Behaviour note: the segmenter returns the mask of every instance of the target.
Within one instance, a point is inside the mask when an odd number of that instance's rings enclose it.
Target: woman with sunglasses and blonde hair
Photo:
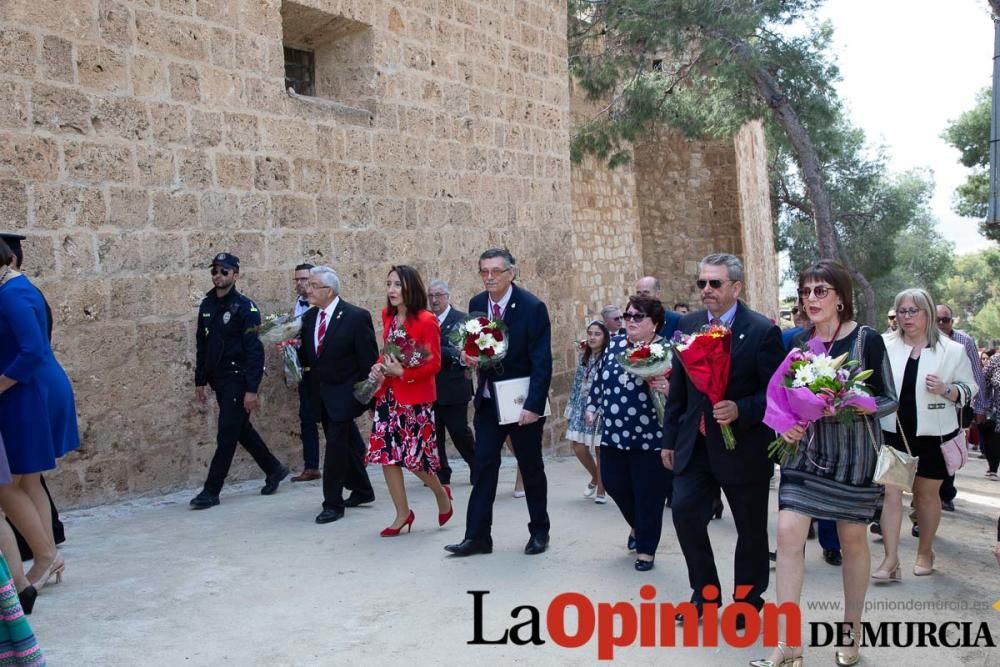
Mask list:
[[[922,289],[907,289],[896,295],[894,307],[898,324],[898,332],[885,336],[886,347],[899,397],[899,413],[882,418],[882,426],[888,443],[903,451],[908,447],[919,460],[913,491],[917,522],[920,527],[918,548],[912,572],[917,576],[930,575],[934,569],[933,544],[941,515],[940,486],[948,474],[940,446],[960,433],[956,408],[968,405],[978,390],[969,358],[963,346],[940,334],[936,324],[936,306],[930,294]],[[871,575],[874,580],[887,582],[902,580],[898,550],[902,512],[902,490],[887,485],[881,520],[885,556],[879,568]]]

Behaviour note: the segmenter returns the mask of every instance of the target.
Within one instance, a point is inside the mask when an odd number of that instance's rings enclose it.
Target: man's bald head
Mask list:
[[[639,279],[635,286],[635,294],[643,296],[650,297],[662,300],[661,297],[662,292],[660,283],[658,279],[651,276],[646,276]]]

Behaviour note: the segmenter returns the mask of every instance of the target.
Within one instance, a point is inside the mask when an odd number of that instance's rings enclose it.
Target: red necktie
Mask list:
[[[493,303],[492,305],[493,313],[493,317],[494,321],[499,321],[502,317],[502,313],[499,304]]]
[[[319,356],[322,352],[326,330],[326,311],[320,311],[320,321],[318,331],[318,335],[317,356]]]

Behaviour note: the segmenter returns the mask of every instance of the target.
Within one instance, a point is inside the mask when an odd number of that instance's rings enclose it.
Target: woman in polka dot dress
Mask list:
[[[632,346],[660,340],[656,333],[663,325],[665,311],[660,301],[651,297],[635,295],[630,298],[625,312],[626,334],[613,336],[602,361],[601,370],[592,384],[587,418],[592,421],[600,414],[601,477],[607,492],[617,504],[631,531],[627,546],[637,552],[634,568],[642,572],[652,569],[661,532],[668,480],[668,473],[661,463],[662,432],[651,397],[653,387],[665,394],[668,386],[665,378],[644,381],[628,373],[617,360]]]

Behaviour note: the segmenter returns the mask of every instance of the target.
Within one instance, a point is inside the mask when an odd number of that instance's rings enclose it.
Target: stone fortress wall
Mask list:
[[[771,256],[769,217],[763,231],[742,229],[761,209],[762,138],[737,139],[716,163],[696,165],[697,145],[672,139],[670,165],[637,150],[635,164],[611,173],[594,160],[571,170],[567,149],[571,125],[563,0],[295,0],[0,0],[0,228],[25,233],[26,271],[45,292],[55,314],[54,350],[74,382],[83,446],[47,478],[62,505],[80,505],[201,483],[214,447],[214,413],[193,408],[194,319],[199,298],[211,287],[206,264],[217,251],[232,251],[243,261],[240,289],[256,300],[264,314],[291,308],[291,269],[301,261],[332,264],[341,274],[344,298],[377,312],[384,303],[383,279],[392,263],[412,263],[425,277],[449,279],[454,303],[462,308],[480,287],[474,259],[486,246],[507,245],[519,260],[521,284],[547,300],[554,328],[553,416],[545,444],[554,451],[564,450],[562,416],[573,368],[572,341],[603,303],[621,301],[638,275],[661,274],[669,299],[691,282],[687,251],[710,246]],[[285,387],[272,350],[256,424],[277,454],[296,468],[301,462],[295,391]],[[670,210],[684,201],[691,216],[710,200],[728,211],[709,242],[680,250],[679,240],[704,231],[697,226],[663,234]],[[308,94],[285,91],[286,47],[315,54],[315,74]],[[248,457],[237,455],[232,479],[260,474]],[[670,187],[655,184],[675,172],[683,177]]]

